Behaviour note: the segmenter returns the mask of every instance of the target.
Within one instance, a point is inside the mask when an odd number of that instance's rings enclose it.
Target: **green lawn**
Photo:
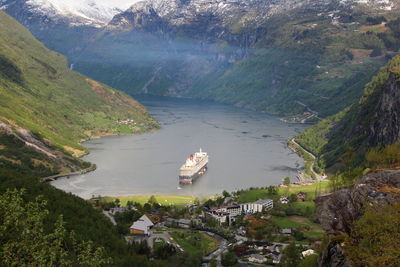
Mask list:
[[[316,192],[320,194],[327,193],[329,192],[329,181],[325,181],[321,182],[317,182],[310,185],[298,186],[291,186],[287,188],[278,188],[278,195],[284,195],[288,196],[293,193],[295,194],[299,192],[303,192],[307,193],[309,199],[314,199]],[[255,189],[247,190],[241,193],[238,198],[238,202],[240,203],[253,202],[259,199],[268,198],[276,198],[276,196],[270,195],[266,189],[261,189],[257,188]]]
[[[303,214],[307,212],[306,211],[307,208],[310,209],[311,213],[314,213],[315,211],[315,205],[314,201],[303,201],[305,202],[299,201],[301,202],[297,202],[291,203],[292,206],[297,209],[301,209]]]
[[[181,246],[184,251],[191,255],[196,254],[206,255],[212,252],[219,247],[219,242],[215,239],[205,234],[197,232],[193,232],[184,230],[174,230],[169,233],[174,240]]]
[[[158,202],[162,205],[179,205],[181,206],[190,204],[194,203],[195,197],[190,196],[172,195],[154,195],[154,196]],[[111,202],[118,198],[119,199],[122,206],[126,205],[128,201],[136,202],[142,204],[142,205],[148,202],[148,201],[151,196],[152,195],[138,195],[134,196],[130,196],[112,197],[105,197],[102,199],[108,202]]]
[[[253,202],[259,199],[267,198],[271,198],[271,197],[265,189],[251,189],[253,190],[248,190],[240,194],[240,195],[238,198],[238,202],[241,203]]]
[[[328,193],[330,191],[329,182],[330,181],[324,181],[320,182],[317,182],[310,185],[298,186],[290,186],[287,188],[279,188],[278,190],[278,194],[281,195],[285,195],[287,196],[291,194],[295,194],[299,192],[304,192],[308,195],[308,199],[314,199],[316,195],[316,192],[320,194]]]
[[[164,240],[160,238],[159,239],[155,239],[153,243],[153,251],[154,251],[158,248],[166,244],[165,240]]]
[[[320,239],[324,236],[324,232],[320,225],[317,224],[311,221],[307,218],[298,216],[287,216],[283,217],[273,216],[271,219],[273,223],[277,225],[280,228],[295,228],[293,229],[305,227],[307,226],[311,228],[310,229],[309,231],[302,230],[307,238],[312,239]]]

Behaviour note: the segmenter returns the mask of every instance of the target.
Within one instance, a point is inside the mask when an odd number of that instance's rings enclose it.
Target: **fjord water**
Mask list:
[[[305,162],[287,147],[286,141],[304,129],[303,125],[288,124],[280,121],[277,117],[244,109],[221,104],[182,99],[160,98],[144,98],[139,99],[162,125],[162,129],[154,132],[138,135],[104,137],[86,142],[85,146],[92,152],[83,159],[97,164],[97,170],[83,175],[67,178],[62,178],[51,183],[56,187],[84,198],[89,198],[93,195],[114,196],[141,194],[177,194],[203,196],[222,192],[224,190],[230,191],[252,187],[266,186],[280,183],[283,177],[289,176],[294,180],[298,170],[302,168]],[[188,156],[201,148],[209,154],[209,168],[207,173],[190,186],[178,188],[178,170]]]

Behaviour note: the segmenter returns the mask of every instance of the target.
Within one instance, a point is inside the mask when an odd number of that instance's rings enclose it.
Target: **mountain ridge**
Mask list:
[[[131,94],[148,94],[208,99],[282,115],[295,115],[314,110],[322,117],[331,115],[351,104],[361,96],[364,85],[400,46],[400,42],[389,25],[398,18],[399,0],[381,1],[338,1],[334,0],[312,1],[262,1],[258,0],[212,1],[195,0],[191,1],[177,1],[149,0],[136,3],[131,8],[116,15],[105,28],[73,27],[25,20],[21,13],[29,11],[17,10],[6,10],[32,30],[35,35],[50,47],[66,55],[77,70],[93,78]],[[375,22],[379,16],[384,16],[384,21]]]

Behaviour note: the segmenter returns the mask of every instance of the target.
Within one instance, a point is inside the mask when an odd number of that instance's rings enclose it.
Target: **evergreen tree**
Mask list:
[[[280,264],[280,266],[285,267],[295,267],[299,266],[301,260],[300,258],[300,254],[295,244],[293,242],[289,244],[283,252],[282,254],[282,258]]]
[[[71,266],[75,265],[86,266],[106,266],[111,264],[111,259],[106,257],[103,248],[95,248],[92,242],[77,241],[73,232],[69,233],[67,232],[62,216],[60,216],[51,230],[45,229],[44,220],[49,216],[49,212],[45,208],[47,203],[39,196],[35,201],[25,202],[23,198],[24,190],[14,190],[8,190],[0,196],[0,240],[2,241],[0,245],[0,261],[7,266]]]

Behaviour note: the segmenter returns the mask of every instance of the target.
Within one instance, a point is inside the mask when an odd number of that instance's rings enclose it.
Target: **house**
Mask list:
[[[242,212],[246,214],[253,214],[259,212],[266,211],[264,210],[269,210],[273,208],[273,200],[269,199],[260,199],[255,202],[251,203],[248,203],[240,204]]]
[[[219,224],[224,224],[222,223],[229,222],[230,220],[230,214],[227,212],[214,210],[210,210],[212,211],[206,213],[206,217],[211,218],[212,218],[218,221]]]
[[[296,194],[297,199],[300,199],[304,201],[306,196],[306,193],[302,192],[300,192]]]
[[[115,215],[118,213],[122,213],[128,211],[128,208],[126,207],[116,207],[114,208],[110,208],[109,213],[109,214],[114,216]]]
[[[269,210],[273,208],[273,200],[269,199],[260,199],[256,201],[255,204],[261,206],[263,211],[268,210]]]
[[[315,251],[311,249],[307,249],[309,250],[304,251],[301,253],[303,257],[303,258],[311,255],[315,254]]]
[[[248,261],[256,263],[263,263],[267,260],[266,257],[258,254],[251,254],[250,256],[249,254]]]
[[[275,264],[279,264],[281,259],[282,255],[280,252],[274,251],[267,256],[269,256],[273,259],[273,263]]]
[[[130,228],[130,233],[133,234],[137,234],[148,235],[150,232],[150,230],[154,225],[150,219],[145,215],[144,215],[138,219],[138,220],[134,222]]]
[[[228,213],[229,215],[234,217],[242,214],[242,212],[241,205],[237,204],[231,204],[233,205],[224,206],[213,209],[212,210],[212,211],[223,212]]]
[[[206,214],[207,217],[211,217],[215,219],[221,224],[226,222],[230,223],[234,221],[236,216],[241,215],[242,213],[241,205],[237,204],[231,204],[233,205],[224,206],[213,208],[208,212]]]
[[[285,228],[280,231],[282,235],[283,234],[290,235],[292,234],[292,229],[290,228]]]
[[[210,211],[206,213],[206,216],[215,218],[220,224],[227,222],[230,223],[234,221],[237,216],[244,214],[252,214],[263,211],[273,209],[273,200],[269,199],[260,199],[255,202],[251,203],[237,204],[233,204],[225,206],[218,207],[210,209]]]
[[[288,198],[286,197],[280,197],[279,201],[280,201],[281,204],[288,204],[289,202]]]
[[[322,241],[316,241],[315,240],[314,245],[316,248],[321,248],[322,246]]]

